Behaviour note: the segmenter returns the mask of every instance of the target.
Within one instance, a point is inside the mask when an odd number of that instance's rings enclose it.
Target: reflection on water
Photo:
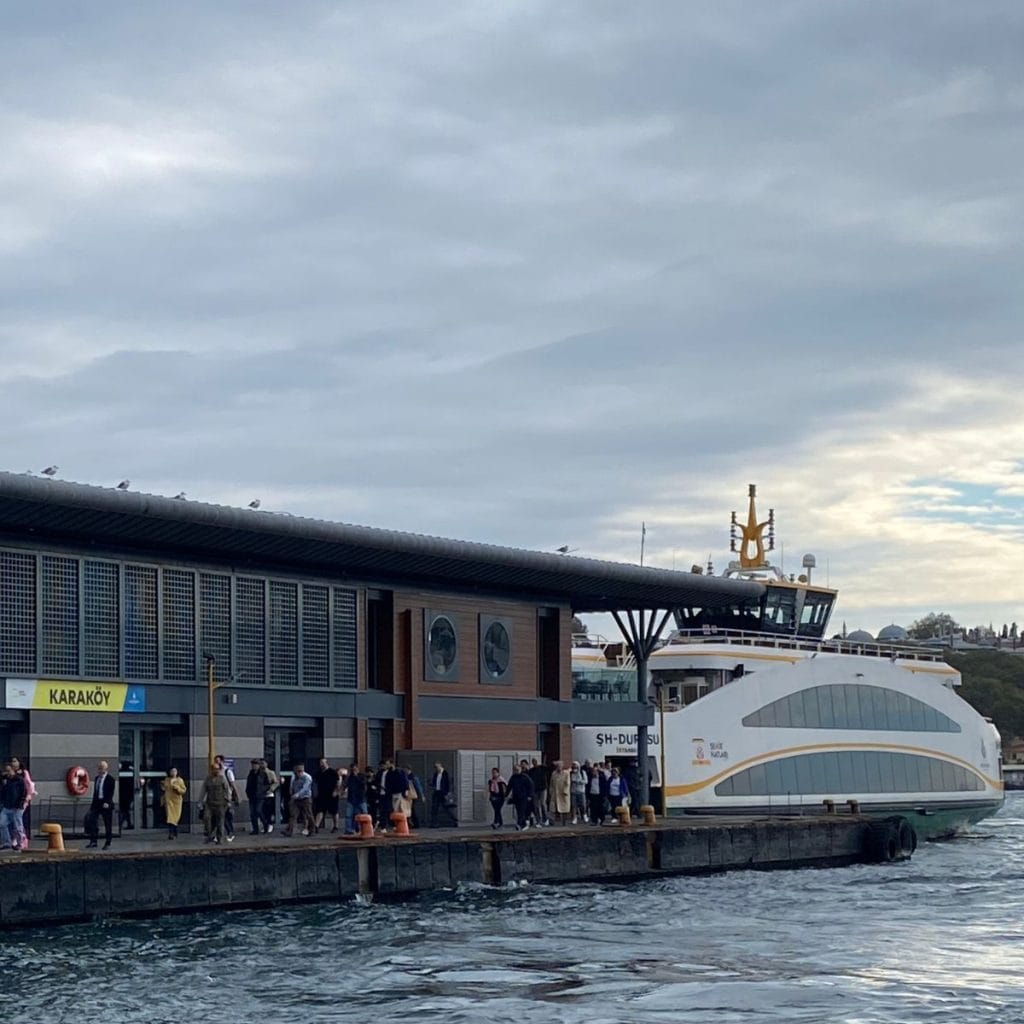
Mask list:
[[[1024,1019],[1024,794],[1012,794],[1000,816],[976,827],[974,837],[921,847],[910,864],[672,879],[626,886],[510,886],[501,892],[473,886],[394,905],[319,906],[177,917],[16,932],[8,935],[0,973],[4,992],[20,994],[4,1015],[11,1022],[68,1021],[83,1024],[249,1021],[269,1016],[312,1024],[331,1021],[574,1022],[593,1024],[658,1021],[771,1022],[1003,1022]]]

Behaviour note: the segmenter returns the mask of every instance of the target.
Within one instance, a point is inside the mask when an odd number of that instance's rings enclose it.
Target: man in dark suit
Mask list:
[[[90,840],[86,848],[97,848],[99,820],[102,816],[105,828],[105,837],[104,850],[110,849],[112,834],[112,819],[114,803],[115,779],[108,773],[108,765],[106,761],[100,761],[97,766],[97,773],[93,784],[92,799],[89,812],[86,818],[86,831]]]
[[[436,762],[428,786],[431,797],[430,816],[429,827],[440,827],[443,822],[452,817],[447,805],[451,790],[451,783],[449,774],[445,769],[442,763]]]

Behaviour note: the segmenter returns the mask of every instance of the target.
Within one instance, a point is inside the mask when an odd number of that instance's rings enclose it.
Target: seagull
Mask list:
[[[48,466],[41,471],[42,475],[51,478],[55,476],[59,468],[56,464]]]
[[[182,491],[174,496],[175,500],[186,500],[186,492]]]
[[[125,479],[116,485],[116,489],[124,491],[128,490],[130,486],[131,481],[129,479]]]
[[[578,548],[573,548],[566,544],[566,545],[561,546],[556,549],[557,553],[564,555],[574,552],[578,550]]]
[[[259,499],[255,499],[248,504],[248,508],[255,510],[259,508],[261,503]]]

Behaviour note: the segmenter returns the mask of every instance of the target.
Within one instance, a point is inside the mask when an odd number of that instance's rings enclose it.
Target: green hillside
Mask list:
[[[946,650],[946,661],[961,673],[963,684],[957,692],[982,714],[993,720],[1005,744],[1017,736],[1024,736],[1024,656],[1016,656],[994,650],[957,652]]]

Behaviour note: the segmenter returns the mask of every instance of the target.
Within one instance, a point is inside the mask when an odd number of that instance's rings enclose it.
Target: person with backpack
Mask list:
[[[534,785],[527,771],[520,765],[515,765],[513,774],[508,783],[508,792],[507,801],[514,806],[516,813],[516,828],[520,831],[528,829],[535,794]]]
[[[234,820],[234,807],[239,806],[240,800],[236,785],[235,773],[231,767],[227,765],[223,755],[218,754],[214,757],[214,762],[222,773],[228,785],[229,793],[229,802],[224,814],[224,832],[228,843],[233,842],[235,837]]]
[[[491,769],[491,776],[488,782],[488,794],[493,813],[492,829],[497,830],[503,827],[503,820],[502,809],[508,795],[508,784],[501,774],[498,766]]]

